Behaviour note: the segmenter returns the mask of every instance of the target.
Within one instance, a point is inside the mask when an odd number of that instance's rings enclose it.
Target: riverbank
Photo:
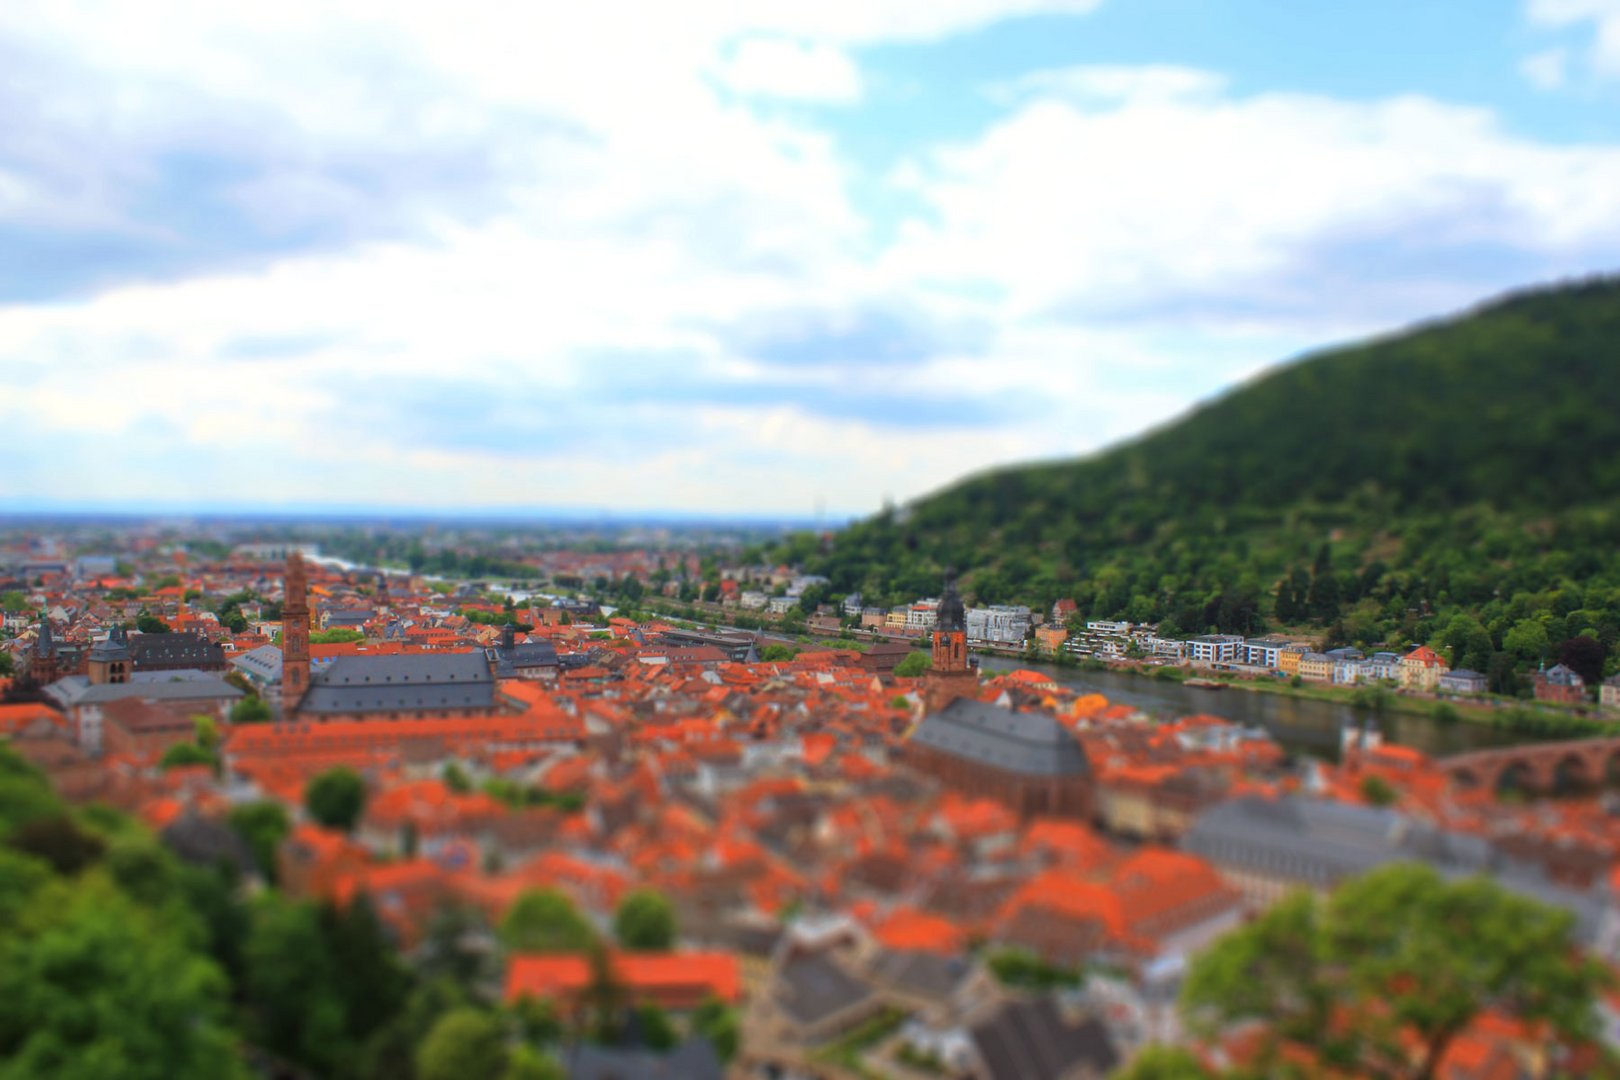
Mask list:
[[[1246,690],[1248,699],[1279,699],[1327,707],[1351,719],[1369,714],[1378,718],[1387,735],[1398,738],[1415,724],[1426,731],[1415,740],[1431,750],[1439,745],[1471,742],[1468,731],[1491,743],[1560,739],[1620,734],[1620,718],[1517,699],[1444,699],[1402,691],[1386,686],[1349,687],[1268,677],[1245,677],[1226,672],[1196,670],[1172,665],[1148,665],[1135,662],[1111,663],[1061,652],[1055,655],[1035,655],[1023,650],[978,646],[972,652],[1002,668],[1029,667],[1122,680],[1138,685],[1142,693],[1157,697],[1150,687],[1175,687],[1180,707],[1186,712],[1232,713],[1231,702],[1222,705],[1223,694]],[[746,628],[778,640],[806,644],[814,640],[824,647],[862,648],[887,636],[863,632],[837,641],[766,626]],[[700,612],[721,625],[736,625],[726,612]],[[1219,682],[1219,689],[1188,685],[1189,679]],[[666,609],[660,612],[665,618],[681,619]]]
[[[1141,678],[1193,685],[1189,680],[1219,683],[1220,691],[1233,690],[1327,703],[1382,716],[1411,716],[1444,725],[1472,724],[1531,738],[1548,739],[1620,734],[1620,718],[1517,699],[1479,699],[1443,698],[1407,692],[1385,686],[1348,687],[1270,678],[1241,677],[1224,672],[1203,673],[1172,666],[1145,668],[1134,665],[1104,665],[1110,670],[1135,674]]]

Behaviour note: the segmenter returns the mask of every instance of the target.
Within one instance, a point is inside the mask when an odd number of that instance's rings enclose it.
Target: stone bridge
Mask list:
[[[1473,751],[1445,758],[1438,762],[1439,767],[1460,788],[1514,789],[1536,793],[1554,793],[1593,790],[1611,783],[1620,783],[1620,737],[1595,738],[1524,745]]]

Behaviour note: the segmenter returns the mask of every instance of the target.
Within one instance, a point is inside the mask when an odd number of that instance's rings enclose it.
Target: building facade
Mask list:
[[[924,718],[909,736],[902,753],[907,764],[963,794],[994,799],[1022,817],[1048,815],[1090,819],[1094,811],[1094,779],[1084,750],[1073,734],[1054,717],[1042,712],[1020,712],[960,697],[942,710]]]

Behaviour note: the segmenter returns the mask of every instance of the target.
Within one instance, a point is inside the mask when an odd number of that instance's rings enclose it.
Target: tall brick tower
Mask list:
[[[966,644],[965,607],[952,579],[947,579],[938,609],[932,647],[932,667],[925,676],[922,691],[924,705],[930,713],[938,711],[957,698],[974,695],[978,687],[978,673],[969,663]]]
[[[282,718],[291,718],[308,687],[310,667],[309,636],[309,619],[306,570],[300,553],[294,549],[287,558],[284,580],[284,601],[282,615]]]

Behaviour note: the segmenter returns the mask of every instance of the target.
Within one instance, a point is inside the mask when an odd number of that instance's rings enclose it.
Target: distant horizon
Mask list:
[[[587,508],[516,508],[494,507],[441,508],[382,506],[340,508],[327,504],[280,506],[185,504],[125,504],[49,503],[40,501],[8,506],[0,511],[0,525],[38,521],[132,521],[157,523],[169,518],[218,523],[333,524],[388,524],[437,523],[451,525],[562,525],[612,527],[617,529],[666,526],[776,528],[786,529],[841,528],[858,519],[824,520],[763,514],[752,515],[650,510],[611,510]]]

